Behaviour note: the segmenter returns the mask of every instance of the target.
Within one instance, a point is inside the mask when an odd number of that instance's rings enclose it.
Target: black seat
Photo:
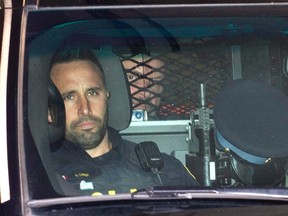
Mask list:
[[[29,59],[28,64],[28,118],[30,130],[41,159],[43,163],[51,182],[56,184],[57,181],[53,170],[51,166],[51,162],[50,157],[47,153],[51,151],[50,144],[64,135],[64,122],[65,124],[64,106],[61,102],[62,99],[54,85],[50,80],[49,75],[49,64],[53,54],[61,42],[69,35],[73,34],[74,31],[77,31],[77,25],[75,28],[68,26],[62,28],[53,28],[35,39],[28,44],[28,55]],[[129,125],[131,118],[131,106],[130,93],[126,75],[118,57],[111,52],[94,50],[104,71],[107,87],[111,93],[109,100],[109,109],[108,107],[109,119],[108,125],[119,131],[125,129]],[[48,125],[47,114],[48,116],[48,96],[50,101],[50,105],[56,102],[57,119],[56,124],[52,125]],[[62,193],[61,189],[56,187],[56,191]],[[82,25],[77,24],[78,27]],[[90,28],[96,28],[92,26]]]

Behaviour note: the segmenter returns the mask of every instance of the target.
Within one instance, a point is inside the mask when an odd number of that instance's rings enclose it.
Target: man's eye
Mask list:
[[[153,77],[152,80],[156,82],[158,82],[162,80],[164,78],[162,77]]]
[[[89,96],[94,96],[99,95],[98,91],[94,90],[90,90],[88,93]]]
[[[74,98],[74,96],[72,95],[67,95],[63,97],[64,102],[66,100],[73,100]]]
[[[135,76],[130,74],[128,76],[128,80],[131,81],[133,81],[135,78]]]
[[[163,80],[164,76],[163,73],[158,72],[154,72],[148,75],[148,77],[154,81],[158,82]]]

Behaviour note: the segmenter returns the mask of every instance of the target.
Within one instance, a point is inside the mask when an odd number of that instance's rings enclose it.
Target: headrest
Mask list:
[[[132,109],[129,85],[127,80],[127,76],[119,59],[116,55],[110,52],[104,51],[94,51],[103,69],[105,78],[106,87],[110,91],[110,95],[108,109],[109,116],[108,119],[108,126],[109,126],[119,131],[124,129],[128,127],[130,123],[131,119],[131,115]]]
[[[250,162],[258,164],[263,164],[269,158],[279,158],[288,156],[288,147],[287,143],[288,137],[288,98],[279,90],[274,87],[265,84],[259,81],[251,80],[235,80],[230,83],[220,90],[215,99],[213,116],[217,131],[216,136],[220,144],[223,148],[228,148],[242,158]]]

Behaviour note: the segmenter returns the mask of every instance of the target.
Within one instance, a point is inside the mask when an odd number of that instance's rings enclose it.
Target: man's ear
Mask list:
[[[51,124],[53,123],[52,117],[49,109],[48,110],[48,123]]]
[[[109,89],[106,90],[106,95],[109,100],[111,94]]]

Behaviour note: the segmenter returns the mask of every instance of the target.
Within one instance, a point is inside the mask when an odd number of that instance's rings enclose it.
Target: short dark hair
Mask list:
[[[86,41],[82,41],[82,43],[77,40],[70,39],[66,39],[58,48],[52,57],[51,61],[50,62],[50,71],[55,64],[68,63],[74,61],[81,60],[85,61],[86,60],[92,62],[96,67],[99,71],[104,82],[105,84],[105,78],[102,66],[101,65],[95,54],[91,48],[88,47],[90,46],[84,42]]]

